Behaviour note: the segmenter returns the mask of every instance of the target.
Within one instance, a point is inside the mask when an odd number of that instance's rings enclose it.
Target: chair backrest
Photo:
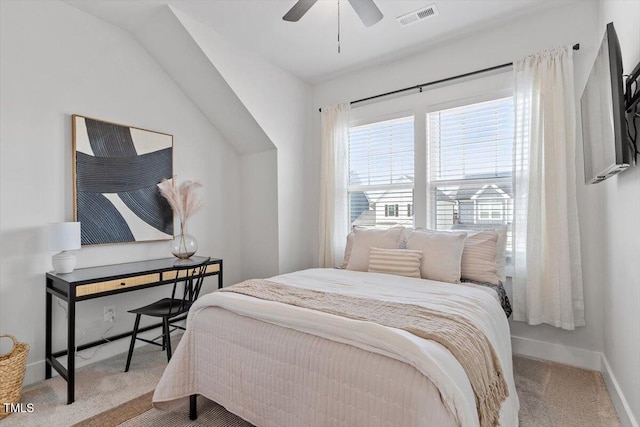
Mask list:
[[[183,265],[179,264],[175,266],[175,275],[172,293],[169,313],[180,314],[187,310],[194,301],[198,298],[203,282],[207,266],[211,258],[205,258],[201,262],[193,263],[187,263]],[[180,283],[184,283],[181,299],[176,297],[177,288]]]

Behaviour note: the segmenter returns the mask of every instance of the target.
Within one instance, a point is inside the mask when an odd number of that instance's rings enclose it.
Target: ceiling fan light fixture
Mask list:
[[[290,10],[284,15],[282,19],[289,22],[295,22],[299,21],[304,14],[318,1],[316,0],[298,0]]]
[[[383,19],[383,15],[379,9],[372,0],[349,0],[349,2],[365,26],[369,27],[373,25]]]
[[[369,27],[380,21],[383,17],[383,15],[373,0],[348,0],[351,5],[360,19],[366,27]],[[302,17],[318,0],[298,0],[290,10],[283,16],[283,20],[291,22],[298,22]]]

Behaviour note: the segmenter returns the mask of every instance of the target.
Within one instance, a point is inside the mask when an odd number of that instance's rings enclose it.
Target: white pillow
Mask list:
[[[443,231],[438,231],[423,229],[417,229],[409,234],[406,245],[408,250],[420,250],[423,254],[421,264],[421,278],[453,283],[459,283],[461,275],[461,261],[464,244],[467,234],[466,232]]]
[[[369,262],[368,271],[373,272],[390,274],[408,277],[419,278],[421,277],[420,269],[422,257],[422,252],[418,251],[403,249],[390,249],[370,248],[369,257]]]
[[[353,231],[348,234],[346,241],[345,253],[343,262],[340,268],[345,270],[347,266],[349,261],[353,245],[354,233]]]
[[[368,271],[369,259],[369,249],[373,247],[384,249],[398,249],[401,235],[404,229],[403,227],[394,227],[386,230],[358,228],[354,228],[353,244],[346,268],[347,270],[364,271]]]
[[[354,234],[353,230],[348,235],[346,241],[345,252],[343,262],[339,268],[346,269],[349,261],[353,245]],[[400,238],[399,249],[406,249],[406,239],[408,235],[414,229],[409,227],[404,227],[403,231]],[[355,228],[368,229],[365,227],[357,226],[353,226],[352,230],[357,229]]]
[[[407,240],[411,232],[412,233],[415,229],[412,227],[404,227],[404,229],[401,235],[400,240],[400,249],[406,249],[406,246]]]
[[[479,232],[469,232],[465,241],[461,264],[461,277],[464,279],[482,282],[486,282],[497,285],[500,279],[497,274],[496,251],[498,236],[497,231],[481,231]]]

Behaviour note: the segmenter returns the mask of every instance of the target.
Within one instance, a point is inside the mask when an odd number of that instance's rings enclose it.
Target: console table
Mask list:
[[[75,371],[75,356],[76,350],[75,337],[76,303],[115,294],[140,290],[171,283],[175,280],[175,266],[181,261],[175,258],[160,259],[79,269],[67,274],[46,273],[46,326],[45,371],[46,380],[52,377],[52,367],[67,381],[67,404],[74,403]],[[68,309],[67,332],[67,350],[52,352],[52,296],[67,302]],[[222,288],[223,268],[223,260],[211,258],[205,272],[205,276],[218,276],[218,288]],[[77,346],[78,351],[130,336],[131,331]],[[139,333],[161,326],[161,323],[140,328]],[[67,354],[67,366],[66,368],[56,359]],[[192,257],[192,261],[204,261],[205,257]]]

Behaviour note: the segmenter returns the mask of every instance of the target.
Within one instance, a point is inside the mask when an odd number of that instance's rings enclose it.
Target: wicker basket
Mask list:
[[[11,412],[5,412],[5,403],[17,404],[21,398],[22,386],[24,378],[29,347],[27,343],[19,343],[13,335],[0,335],[0,339],[5,337],[13,340],[13,349],[8,353],[0,356],[0,420],[9,415]]]

